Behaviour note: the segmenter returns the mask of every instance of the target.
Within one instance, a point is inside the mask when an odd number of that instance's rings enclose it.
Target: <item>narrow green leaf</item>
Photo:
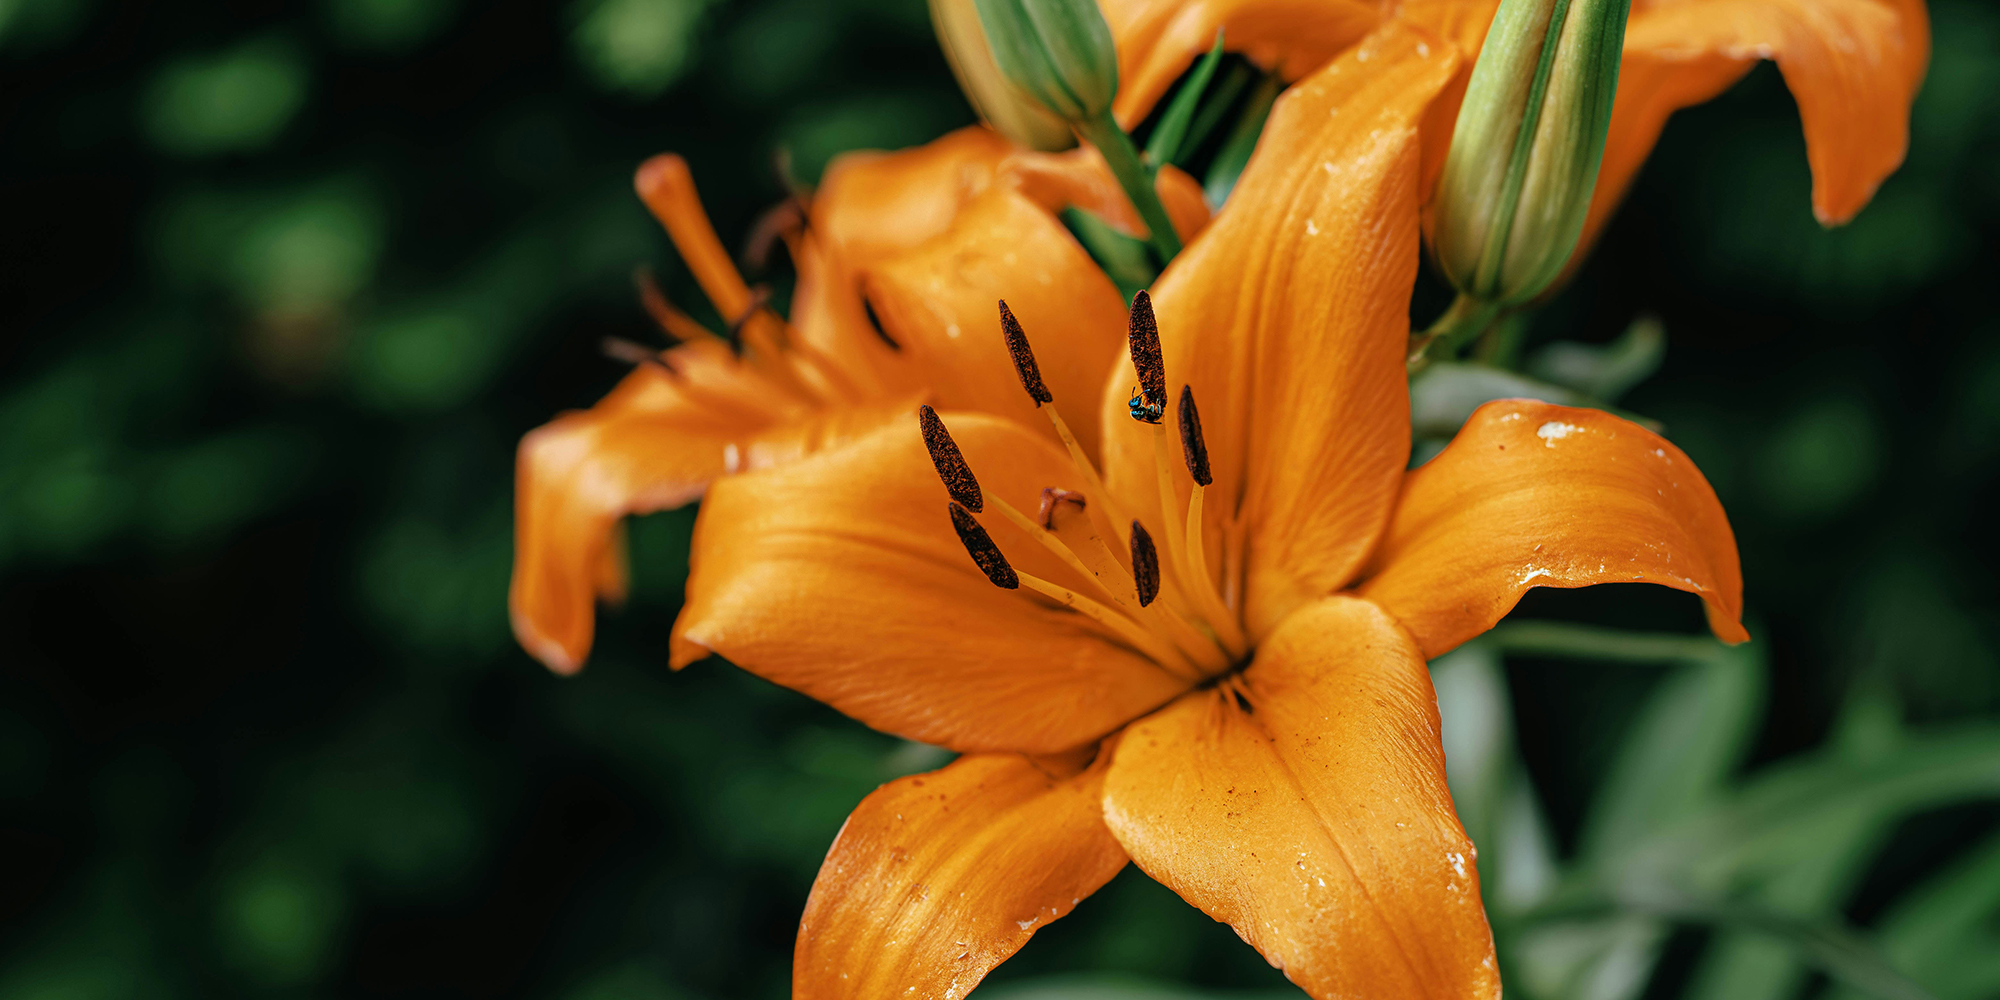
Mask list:
[[[1656,372],[1663,361],[1666,341],[1663,324],[1657,316],[1646,315],[1637,319],[1612,343],[1599,346],[1562,341],[1545,346],[1528,360],[1525,370],[1534,377],[1598,399],[1615,402],[1632,388]]]
[[[1188,79],[1183,83],[1155,126],[1146,146],[1147,161],[1154,169],[1175,161],[1182,153],[1182,144],[1193,116],[1224,53],[1223,31],[1217,30],[1214,46],[1195,67]]]
[[[1710,640],[1706,655],[1678,667],[1648,699],[1640,716],[1632,724],[1588,816],[1580,842],[1580,855],[1587,859],[1607,856],[1694,812],[1719,795],[1726,779],[1740,764],[1761,713],[1766,669],[1753,643],[1731,648]]]
[[[1077,208],[1068,208],[1062,214],[1063,222],[1129,301],[1137,291],[1150,286],[1157,273],[1154,268],[1145,242],[1119,232],[1093,214]]]
[[[1895,904],[1880,925],[1879,937],[1885,950],[1898,967],[1948,997],[1984,997],[2000,994],[2000,836],[1994,836]],[[1835,1000],[1856,1000],[1851,994]]]
[[[1562,622],[1507,622],[1491,630],[1485,638],[1507,653],[1570,659],[1600,659],[1620,662],[1661,664],[1710,657],[1726,647],[1708,637],[1638,633],[1615,629],[1564,623]]]
[[[1806,920],[1751,904],[1728,902],[1698,902],[1691,900],[1661,905],[1652,910],[1656,915],[1672,919],[1707,923],[1766,935],[1792,950],[1799,958],[1844,985],[1881,1000],[1936,1000],[1935,996],[1894,968],[1875,945],[1853,930],[1831,920]]]
[[[1255,148],[1276,97],[1282,88],[1282,80],[1275,74],[1268,74],[1252,94],[1236,125],[1226,139],[1210,168],[1204,183],[1204,194],[1210,206],[1218,208],[1225,202]]]
[[[1181,151],[1172,162],[1185,166],[1189,157],[1197,151],[1223,119],[1256,75],[1247,63],[1239,61],[1232,65],[1219,84],[1215,85],[1205,99],[1181,145]]]

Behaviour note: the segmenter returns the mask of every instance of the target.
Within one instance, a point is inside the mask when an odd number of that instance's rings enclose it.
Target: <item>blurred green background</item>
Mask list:
[[[216,0],[207,4],[0,0],[0,330],[0,997],[48,1000],[231,996],[490,996],[619,1000],[784,996],[793,930],[819,860],[849,808],[879,782],[941,760],[718,663],[671,675],[662,666],[693,512],[655,515],[633,525],[635,593],[579,679],[554,679],[512,645],[505,614],[514,442],[555,411],[588,405],[622,374],[596,350],[603,336],[650,337],[629,276],[648,263],[680,303],[703,301],[628,186],[633,166],[663,149],[687,155],[719,230],[732,242],[785,193],[773,154],[808,181],[837,150],[913,144],[972,119],[931,39],[923,0]],[[1531,321],[1530,341],[1609,342],[1645,312],[1665,320],[1665,366],[1621,404],[1660,420],[1714,481],[1739,532],[1756,642],[1737,655],[1690,649],[1640,664],[1565,652],[1517,631],[1439,666],[1461,807],[1492,865],[1504,816],[1532,816],[1547,857],[1488,876],[1488,892],[1534,866],[1605,870],[1608,847],[1692,817],[1709,832],[1669,843],[1752,918],[1682,908],[1504,936],[1512,996],[1790,998],[1834,989],[1795,928],[1757,931],[1757,912],[1849,925],[1893,963],[1941,998],[2000,998],[2000,591],[2000,320],[2000,7],[1974,0],[1935,4],[1936,57],[1916,108],[1910,159],[1852,227],[1817,229],[1794,106],[1769,66],[1714,103],[1679,115],[1578,285]],[[1284,995],[1284,980],[1231,934],[1131,869],[993,977],[1017,998],[1164,996],[1172,989]],[[1646,588],[1534,594],[1517,616],[1694,633],[1693,602]]]

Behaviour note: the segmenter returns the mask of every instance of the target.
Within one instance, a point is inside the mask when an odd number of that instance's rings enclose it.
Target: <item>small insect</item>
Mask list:
[[[1161,421],[1164,411],[1164,403],[1148,403],[1144,401],[1144,395],[1142,391],[1136,390],[1127,402],[1131,418],[1135,420],[1147,423],[1156,424]]]

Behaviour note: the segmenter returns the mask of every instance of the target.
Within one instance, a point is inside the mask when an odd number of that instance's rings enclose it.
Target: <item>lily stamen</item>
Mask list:
[[[1130,357],[1140,384],[1131,407],[1134,419],[1151,424],[1159,424],[1167,403],[1163,359],[1156,319],[1149,294],[1143,289],[1136,293],[1129,313],[1128,340]]]
[[[634,269],[633,279],[643,306],[664,333],[679,343],[723,339],[692,317],[673,306],[666,298],[650,271],[642,265]]]
[[[956,500],[949,502],[949,513],[955,530],[973,561],[994,585],[1003,589],[1014,590],[1021,586],[1019,577],[984,527]]]
[[[1071,589],[1015,569],[973,514],[956,501],[948,501],[948,509],[955,531],[975,564],[995,586],[1009,591],[1024,587],[1048,597],[1104,626],[1168,672],[1191,679],[1202,677],[1204,673],[1179,650],[1121,613]]]
[[[1131,307],[1128,334],[1130,357],[1141,386],[1131,401],[1131,415],[1136,421],[1152,425],[1155,478],[1162,516],[1171,523],[1180,506],[1163,418],[1166,398],[1164,362],[1156,322],[1149,295],[1142,290],[1135,296]],[[1250,646],[1237,620],[1216,589],[1201,546],[1202,520],[1200,497],[1205,483],[1197,481],[1191,494],[1184,532],[1167,531],[1168,577],[1199,611],[1195,616],[1233,661],[1246,655]],[[1198,415],[1191,409],[1191,389],[1184,387],[1179,425],[1184,459],[1192,477],[1199,458],[1200,479],[1211,479],[1206,446],[1200,432]]]
[[[680,380],[682,373],[672,365],[660,351],[623,338],[607,336],[600,343],[600,351],[611,359],[635,366],[653,365],[670,377]]]
[[[1032,520],[1014,506],[989,492],[981,493],[986,504],[1036,540],[1081,577],[1092,582],[1121,611],[1171,641],[1185,659],[1211,672],[1226,669],[1233,655],[1216,640],[1212,633],[1166,602],[1151,608],[1149,598],[1134,606],[1126,594],[1146,592],[1138,580],[1113,558],[1098,536],[1093,535],[1100,557],[1093,566],[1052,530]],[[1158,594],[1157,560],[1155,556],[1152,592]]]
[[[1157,598],[1160,589],[1161,575],[1157,550],[1148,533],[1139,521],[1135,520],[1131,523],[1130,550],[1138,600],[1142,607],[1149,605]]]
[[[984,492],[951,435],[930,405],[924,403],[918,410],[922,435],[934,466],[953,501],[976,513],[984,510]]]
[[[1181,438],[1184,461],[1192,483],[1186,513],[1183,553],[1191,585],[1198,600],[1208,605],[1212,620],[1230,629],[1225,642],[1240,654],[1248,649],[1247,639],[1236,626],[1236,615],[1217,588],[1206,559],[1204,510],[1205,490],[1213,481],[1208,452],[1191,386],[1184,384],[1178,405],[1177,420]],[[1171,489],[1169,485],[1164,501],[1171,502]]]
[[[1082,479],[1088,495],[1100,501],[1086,510],[1105,538],[1116,538],[1119,544],[1127,544],[1128,536],[1122,529],[1127,520],[1107,489],[1095,465],[1084,452],[1074,435],[1055,407],[1053,397],[1042,380],[1037,363],[1024,331],[1003,299],[999,304],[1003,337],[1023,387],[1039,410],[1046,414],[1069,455],[1072,464]]]
[[[685,162],[678,156],[662,155],[643,164],[634,181],[639,194],[665,228],[701,289],[722,316],[731,317],[729,342],[744,355],[747,365],[801,399],[816,404],[829,403],[828,394],[815,387],[815,383],[838,390],[843,380],[831,370],[822,355],[787,348],[787,341],[796,342],[785,320],[766,307],[764,299],[746,283],[703,210]],[[661,325],[678,336],[689,326],[676,319],[672,326]]]
[[[1097,568],[1090,565],[1052,531],[1036,523],[1012,505],[983,489],[940,416],[928,404],[919,407],[919,422],[934,469],[947,490],[955,511],[964,510],[966,519],[990,506],[1042,545],[1084,579],[1094,583],[1123,610],[1123,614],[1046,581],[1041,582],[1087,602],[1122,622],[1119,633],[1126,636],[1128,628],[1151,635],[1150,645],[1139,648],[1151,654],[1163,649],[1173,650],[1169,661],[1177,661],[1202,674],[1227,667],[1230,655],[1207,635],[1167,608],[1143,611],[1150,597],[1133,609],[1119,595],[1120,590],[1134,586],[1133,579],[1108,555]],[[1000,587],[1016,589],[1001,582],[996,566],[1005,568],[1006,580],[1021,576],[1006,563],[998,548],[975,520],[961,524],[959,515],[954,513],[954,524],[976,563]],[[1083,608],[1040,586],[1030,586],[1071,606]],[[1122,578],[1123,589],[1104,579],[1108,573]],[[1154,564],[1153,594],[1158,592],[1157,568]]]

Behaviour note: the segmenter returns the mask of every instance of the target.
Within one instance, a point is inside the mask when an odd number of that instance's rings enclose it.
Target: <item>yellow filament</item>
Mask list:
[[[1198,580],[1197,587],[1199,599],[1211,604],[1216,614],[1213,620],[1219,630],[1227,630],[1217,637],[1233,657],[1241,657],[1247,650],[1247,639],[1243,634],[1234,612],[1216,589],[1206,563],[1203,518],[1205,487],[1197,482],[1192,488],[1189,500],[1185,532],[1190,571]]]
[[[1157,635],[1142,628],[1130,619],[1103,604],[1070,590],[1017,569],[1016,574],[1022,585],[1045,595],[1103,625],[1132,647],[1150,658],[1162,669],[1185,680],[1198,682],[1204,675],[1187,658]]]
[[[1085,454],[1064,420],[1060,416],[1053,404],[1044,404],[1038,408],[1046,413],[1069,453],[1072,463],[1085,481],[1087,510],[1102,532],[1102,537],[1116,539],[1121,546],[1130,546],[1129,520],[1111,496],[1094,464]]]
[[[1103,593],[1127,616],[1147,624],[1155,634],[1161,634],[1175,645],[1185,659],[1209,671],[1218,671],[1228,666],[1230,654],[1210,636],[1198,630],[1183,616],[1162,606],[1161,601],[1144,608],[1135,606],[1136,586],[1132,576],[1114,560],[1106,559],[1107,567],[1119,575],[1116,581],[1105,581],[1104,574],[1089,566],[1058,536],[1027,517],[1012,505],[988,492],[981,490],[986,503],[1036,540],[1083,578],[1095,582]]]
[[[1200,520],[1199,510],[1191,506],[1186,533],[1176,533],[1171,526],[1173,517],[1180,507],[1172,479],[1173,460],[1168,449],[1166,429],[1162,423],[1153,427],[1154,455],[1162,518],[1167,522],[1162,533],[1166,535],[1175,571],[1185,593],[1199,607],[1199,615],[1216,635],[1216,641],[1233,657],[1242,655],[1246,647],[1240,628],[1216,592],[1204,559],[1190,560],[1190,549],[1199,542]],[[1197,484],[1194,496],[1199,498],[1201,487]]]
[[[1054,599],[1063,606],[1115,632],[1125,642],[1160,665],[1160,669],[1186,680],[1201,680],[1202,672],[1175,648],[1125,616],[1073,590],[1019,570],[1014,570],[1014,576],[1020,577],[1020,585]]]
[[[1232,520],[1224,526],[1224,550],[1222,559],[1224,602],[1234,615],[1240,616],[1242,609],[1242,561],[1244,542],[1242,521]]]

